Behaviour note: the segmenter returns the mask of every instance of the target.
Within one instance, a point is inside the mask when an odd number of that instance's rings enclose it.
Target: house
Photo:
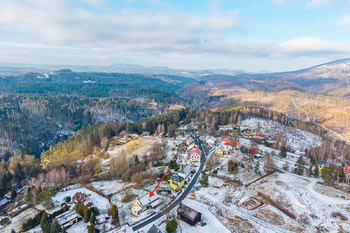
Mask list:
[[[345,166],[344,169],[344,173],[350,173],[350,166]]]
[[[1,201],[0,199],[0,213],[5,211],[8,207],[9,204],[13,203],[13,201],[9,199],[5,198],[4,197]]]
[[[201,160],[202,151],[198,148],[193,148],[190,152],[190,156],[191,162],[200,162]]]
[[[86,200],[88,199],[84,194],[80,192],[76,192],[72,199],[73,199],[74,202],[78,202],[82,203]]]
[[[194,138],[192,136],[188,136],[185,141],[186,141],[186,144],[189,145],[193,142],[194,144]]]
[[[24,187],[21,185],[19,185],[15,187],[15,190],[17,194],[18,194],[24,191]]]
[[[82,192],[76,192],[72,199],[75,202],[83,203],[85,206],[89,207],[93,205],[94,204],[90,201],[89,200],[89,199],[86,194],[80,193]]]
[[[139,216],[139,214],[147,209],[151,208],[155,208],[161,204],[161,201],[158,195],[157,194],[153,195],[155,196],[149,197],[149,193],[146,193],[146,194],[139,198],[134,200],[133,203],[134,203],[134,207],[132,207],[132,214],[135,216]]]
[[[200,221],[201,221],[201,213],[198,212],[187,206],[181,203],[177,211],[178,213],[178,219],[181,219],[187,223],[192,226],[196,224]]]
[[[96,217],[96,221],[99,225],[100,224],[107,222],[109,218],[108,214],[101,214],[97,216]]]
[[[321,172],[322,174],[322,169],[326,166],[326,162],[318,160],[317,163],[318,169],[320,174]]]
[[[218,148],[217,148],[215,152],[216,156],[220,156],[227,155],[230,153],[230,150],[222,146]]]
[[[148,131],[144,131],[143,134],[143,136],[150,136],[150,132]]]
[[[149,230],[148,229],[147,233],[163,233],[165,232],[161,230],[157,225],[153,224]]]
[[[216,138],[212,136],[210,137],[206,140],[206,143],[213,145],[215,145],[216,141]]]
[[[188,164],[185,166],[177,172],[178,175],[184,179],[186,179],[188,177],[192,170],[192,166],[189,164]]]
[[[232,157],[231,160],[235,163],[239,164],[244,156],[243,155],[241,151],[239,150],[238,149]]]
[[[344,167],[344,171],[346,178],[346,182],[349,183],[350,179],[350,166],[346,166]],[[350,212],[350,208],[349,206],[349,210]]]
[[[256,156],[254,155],[258,152],[257,151],[252,149],[248,149],[247,152],[250,154]]]
[[[81,216],[77,214],[74,210],[70,210],[68,211],[63,213],[59,215],[55,218],[62,229],[63,227],[67,229],[68,228],[72,226],[73,224],[78,222],[81,218]]]
[[[184,186],[185,182],[185,179],[182,177],[178,175],[173,175],[171,179],[170,180],[170,188],[173,190],[177,190]]]
[[[126,134],[126,132],[127,131],[123,130],[122,129],[121,134]]]
[[[159,137],[164,138],[168,136],[166,132],[162,132],[164,133],[159,134]]]
[[[265,134],[257,133],[256,134],[254,137],[255,138],[260,139],[260,140],[265,138],[267,136]]]
[[[238,142],[232,140],[232,141],[226,138],[223,138],[222,140],[222,144],[221,142],[222,146],[223,146],[227,148],[232,150],[234,148],[238,149]]]
[[[193,141],[189,146],[188,144],[188,150],[191,150],[196,147],[196,145]]]

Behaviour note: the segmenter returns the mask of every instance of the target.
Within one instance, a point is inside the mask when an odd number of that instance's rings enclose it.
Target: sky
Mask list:
[[[0,0],[0,62],[11,63],[69,65],[111,65],[115,63],[124,63],[151,66],[164,66],[180,69],[242,69],[255,72],[263,70],[272,71],[284,71],[300,69],[339,59],[350,58],[350,0],[222,0],[175,0],[169,1],[151,0]]]

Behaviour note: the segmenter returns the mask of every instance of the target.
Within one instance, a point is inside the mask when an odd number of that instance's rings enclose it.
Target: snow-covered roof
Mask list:
[[[136,206],[134,206],[133,209],[138,212],[139,211],[143,210],[142,209],[142,207],[138,205]]]
[[[163,232],[157,225],[153,224],[151,228],[146,232],[148,233],[163,233]]]
[[[66,212],[61,214],[56,217],[57,222],[61,225],[63,225],[72,220],[79,217],[79,216],[74,210],[70,210]]]
[[[159,199],[155,201],[150,204],[150,205],[152,208],[155,207],[161,203],[162,201],[163,200]]]
[[[181,204],[178,209],[178,213],[183,215],[184,216],[185,216],[191,220],[191,221],[195,221],[194,220],[199,213],[200,212],[196,211],[189,207],[183,204]]]
[[[188,164],[179,171],[177,172],[180,173],[184,173],[185,174],[191,170],[192,166],[189,164]]]
[[[145,206],[157,200],[158,198],[159,200],[159,196],[155,194],[155,195],[150,198],[148,193],[138,199],[142,206]]]
[[[171,180],[173,181],[171,182],[178,183],[179,183],[183,181],[184,179],[178,175],[173,175],[175,176],[172,176]]]

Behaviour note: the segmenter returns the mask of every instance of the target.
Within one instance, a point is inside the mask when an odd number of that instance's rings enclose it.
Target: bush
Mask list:
[[[174,233],[178,226],[177,222],[175,220],[171,220],[167,223],[166,227],[166,231],[169,233]]]

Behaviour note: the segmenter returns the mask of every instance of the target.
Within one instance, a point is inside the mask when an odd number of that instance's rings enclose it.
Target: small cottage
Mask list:
[[[198,223],[201,219],[201,213],[198,212],[187,206],[181,203],[177,211],[178,213],[178,218],[184,221],[190,225],[192,226]]]

